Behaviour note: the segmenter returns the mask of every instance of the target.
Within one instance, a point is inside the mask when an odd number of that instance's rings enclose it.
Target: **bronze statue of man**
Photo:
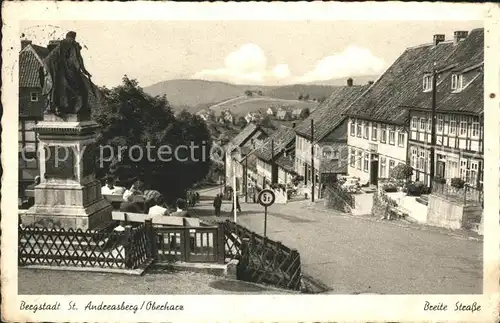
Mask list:
[[[66,38],[60,41],[58,46],[50,52],[48,56],[44,59],[44,66],[41,70],[41,83],[43,88],[42,93],[47,98],[46,103],[46,111],[51,112],[59,116],[67,114],[75,114],[86,117],[90,117],[89,96],[89,90],[92,90],[91,74],[85,68],[81,54],[81,46],[76,40],[76,32],[71,31],[66,34]]]

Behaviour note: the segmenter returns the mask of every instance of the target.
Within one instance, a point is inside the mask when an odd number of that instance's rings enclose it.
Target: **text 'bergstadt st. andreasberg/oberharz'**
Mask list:
[[[138,311],[183,311],[185,306],[177,304],[172,304],[168,302],[143,301],[141,304],[128,303],[124,301],[120,303],[106,303],[102,300],[100,303],[90,301],[82,308],[86,311],[129,311],[135,313]],[[49,303],[45,302],[41,303],[28,303],[24,301],[21,301],[20,310],[25,311],[30,311],[34,313],[38,311],[55,311],[64,310],[61,306],[60,302]],[[67,306],[67,310],[75,311],[80,309],[77,303],[70,301]]]

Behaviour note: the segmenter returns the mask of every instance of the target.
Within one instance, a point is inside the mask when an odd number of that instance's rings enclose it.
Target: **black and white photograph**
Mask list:
[[[2,120],[2,278],[3,320],[47,321],[116,320],[123,316],[127,321],[198,320],[228,310],[216,320],[260,320],[352,320],[363,305],[369,311],[366,320],[381,316],[388,305],[397,319],[492,321],[498,316],[499,261],[499,77],[500,25],[495,4],[393,4],[354,4],[316,3],[288,4],[289,12],[278,10],[280,4],[166,3],[44,3],[13,3],[2,9],[12,15],[14,8],[28,11],[4,25],[2,105],[6,107]],[[247,301],[228,297],[252,295],[263,310],[252,315]],[[317,313],[302,313],[311,303]],[[17,167],[14,152],[17,122]]]

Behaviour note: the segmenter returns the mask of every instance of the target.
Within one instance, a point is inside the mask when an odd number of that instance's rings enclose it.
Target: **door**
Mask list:
[[[445,163],[442,161],[438,161],[437,164],[437,171],[436,173],[437,177],[441,178],[445,178]]]
[[[377,185],[378,181],[378,175],[379,165],[379,161],[377,160],[371,160],[370,171],[370,184],[375,185]]]

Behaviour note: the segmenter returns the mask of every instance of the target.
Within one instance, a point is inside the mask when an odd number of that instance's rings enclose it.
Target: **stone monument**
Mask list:
[[[76,40],[76,32],[68,32],[65,39],[60,41],[43,61],[43,66],[40,70],[40,79],[43,89],[42,93],[46,99],[46,109],[43,120],[36,125],[35,129],[39,138],[39,165],[41,181],[35,188],[35,203],[22,218],[23,224],[52,228],[94,229],[101,223],[111,221],[112,206],[102,197],[100,181],[94,176],[97,165],[97,149],[96,142],[99,125],[91,119],[91,109],[94,104],[99,104],[99,96],[96,88],[91,81],[91,76],[85,69],[80,51],[81,47]]]

